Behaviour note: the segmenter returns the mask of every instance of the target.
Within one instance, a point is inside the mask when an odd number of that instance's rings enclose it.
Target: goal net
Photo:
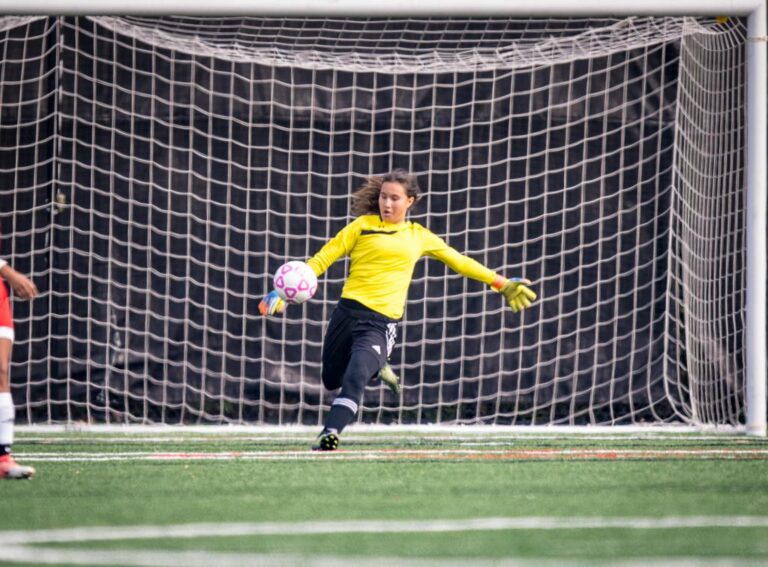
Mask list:
[[[17,334],[11,371],[18,422],[320,424],[334,396],[320,385],[321,338],[349,267],[340,260],[321,278],[317,297],[280,318],[262,319],[256,307],[278,265],[290,259],[307,259],[350,220],[349,195],[367,176],[402,167],[415,173],[427,195],[410,217],[445,238],[449,244],[502,274],[531,278],[540,299],[524,313],[513,314],[499,295],[432,260],[422,260],[415,272],[392,364],[404,381],[399,398],[374,381],[368,386],[358,420],[387,424],[744,424],[745,219],[744,174],[745,26],[739,19],[646,18],[608,19],[375,18],[321,19],[146,17],[0,18],[0,151],[2,252],[18,270],[32,275],[42,293],[33,303],[13,302]]]

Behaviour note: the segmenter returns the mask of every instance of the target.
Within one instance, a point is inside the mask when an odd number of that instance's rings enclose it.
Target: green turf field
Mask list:
[[[0,539],[8,564],[201,565],[420,565],[593,564],[597,563],[759,565],[768,563],[768,441],[744,437],[695,434],[580,436],[474,433],[353,432],[343,437],[343,450],[325,455],[307,451],[313,436],[308,431],[213,433],[58,433],[33,431],[17,434],[16,460],[36,467],[38,474],[32,481],[4,481],[1,486],[4,514],[0,515]]]

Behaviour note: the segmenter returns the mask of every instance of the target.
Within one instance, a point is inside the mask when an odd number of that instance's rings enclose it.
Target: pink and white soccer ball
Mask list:
[[[314,272],[306,263],[299,261],[289,261],[278,268],[273,279],[274,288],[282,299],[289,303],[298,304],[302,303],[313,297],[317,289],[317,278]]]

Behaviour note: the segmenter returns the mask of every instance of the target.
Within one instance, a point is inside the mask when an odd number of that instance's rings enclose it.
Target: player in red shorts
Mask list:
[[[35,472],[34,468],[17,464],[11,454],[14,432],[14,422],[15,412],[10,391],[10,361],[14,337],[14,329],[10,301],[6,283],[12,288],[16,297],[23,299],[30,299],[36,296],[38,291],[34,283],[28,278],[16,271],[4,260],[0,258],[0,275],[5,281],[0,283],[0,478],[13,479],[31,478]]]

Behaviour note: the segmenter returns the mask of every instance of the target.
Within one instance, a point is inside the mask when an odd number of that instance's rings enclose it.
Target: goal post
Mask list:
[[[50,280],[45,309],[18,307],[21,336],[14,361],[20,415],[29,423],[85,420],[112,423],[320,423],[329,402],[316,373],[323,327],[343,279],[342,268],[328,272],[314,305],[292,309],[284,320],[265,322],[252,313],[269,275],[281,260],[307,257],[349,219],[345,196],[361,178],[393,166],[412,168],[427,184],[427,208],[414,218],[494,269],[535,276],[542,298],[536,307],[513,322],[494,296],[430,263],[416,270],[396,363],[406,382],[399,401],[371,385],[359,419],[373,423],[461,423],[585,425],[659,423],[737,426],[750,435],[766,435],[766,155],[766,14],[764,1],[528,2],[402,1],[370,5],[349,0],[306,2],[78,2],[0,2],[5,14],[69,16],[6,22],[2,43],[7,53],[24,53],[27,63],[8,57],[1,78],[9,108],[0,121],[4,136],[0,168],[19,191],[1,211],[5,253]],[[706,24],[666,16],[745,18],[737,22]],[[220,18],[229,14],[266,18],[242,25]],[[532,18],[549,24],[498,23],[492,18]],[[37,64],[40,79],[26,81]]]
[[[150,0],[137,0],[128,4],[119,0],[91,0],[80,2],[72,0],[31,0],[27,3],[16,0],[0,0],[3,14],[74,15],[141,15],[236,16],[293,17],[382,17],[399,16],[422,17],[438,16],[447,17],[496,16],[505,17],[604,17],[659,16],[747,16],[761,9],[761,0],[682,0],[673,4],[664,0],[632,1],[617,3],[610,0],[591,0],[575,3],[570,0],[548,0],[541,2],[530,0],[511,2],[507,0],[484,0],[470,4],[465,0],[393,0],[385,4],[361,3],[354,0],[320,0],[316,1],[286,0],[278,3],[265,0],[222,0],[214,5],[204,0],[169,0],[161,6]]]
[[[756,3],[748,15],[747,78],[747,238],[747,317],[746,331],[747,341],[747,434],[757,436],[766,436],[766,383],[768,379],[766,340],[766,293],[768,278],[766,267],[768,248],[766,244],[768,205],[768,175],[767,171],[768,153],[768,32],[766,1]]]

